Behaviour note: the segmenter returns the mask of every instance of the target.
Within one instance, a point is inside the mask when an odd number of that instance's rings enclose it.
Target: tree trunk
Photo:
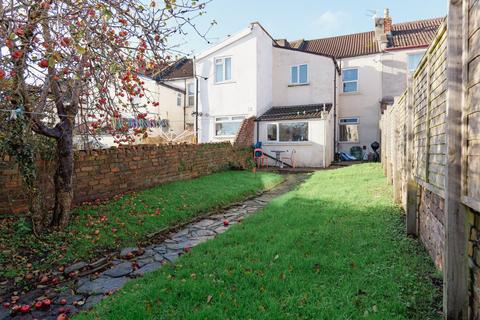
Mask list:
[[[57,168],[54,176],[55,198],[55,204],[51,226],[65,229],[68,225],[71,213],[71,207],[73,196],[72,182],[74,165],[73,160],[73,122],[69,119],[65,119],[62,124],[62,135],[57,141]]]

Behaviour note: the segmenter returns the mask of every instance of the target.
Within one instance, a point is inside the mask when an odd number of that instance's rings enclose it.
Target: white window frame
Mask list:
[[[267,143],[286,143],[290,144],[294,143],[299,144],[310,142],[310,136],[309,138],[310,131],[309,126],[310,128],[310,125],[309,121],[304,121],[298,120],[300,121],[280,122],[268,122],[266,125],[266,137]],[[281,141],[280,138],[280,124],[291,124],[294,123],[306,123],[307,125],[307,140],[297,141]],[[268,126],[270,125],[276,125],[277,135],[277,139],[275,140],[269,140],[268,137]]]
[[[291,65],[290,67],[290,71],[289,75],[290,81],[289,80],[290,85],[296,86],[297,85],[308,85],[309,83],[309,68],[307,63],[303,63],[301,64]],[[306,82],[300,82],[300,66],[306,66],[307,68],[307,77]],[[297,68],[297,82],[293,82],[292,74],[294,66],[295,67]]]
[[[347,94],[358,93],[360,90],[359,84],[360,72],[358,67],[351,67],[347,68],[343,68],[342,71],[342,93]],[[344,71],[348,71],[349,70],[357,70],[357,79],[355,80],[350,80],[344,81],[343,79],[343,75]],[[357,86],[356,91],[352,91],[346,92],[344,90],[344,84],[347,83],[357,82]]]
[[[359,143],[360,141],[360,136],[359,127],[358,127],[360,124],[360,117],[352,116],[354,117],[345,117],[339,118],[338,139],[340,144],[341,143]],[[358,139],[355,141],[344,141],[340,140],[340,126],[342,125],[357,125],[357,131]],[[356,120],[353,122],[343,122],[342,124],[342,120],[351,120],[354,119]]]
[[[218,116],[214,118],[214,127],[213,125],[214,132],[214,136],[218,138],[229,138],[237,136],[235,135],[237,134],[231,135],[217,135],[217,131],[216,127],[217,123],[229,123],[236,122],[240,121],[240,127],[245,118],[247,117],[244,115],[236,115],[232,116]],[[218,120],[221,119],[223,120]]]
[[[411,53],[407,55],[407,70],[410,74],[414,73],[416,69],[417,69],[420,64],[421,60],[422,62],[423,56],[427,53],[425,52],[418,52],[414,53]],[[420,60],[419,60],[417,65],[412,71],[410,68],[410,58],[414,56],[419,56],[417,55],[421,55]]]
[[[176,102],[177,100],[177,107],[182,107],[182,95],[181,93],[177,93]]]
[[[224,56],[222,57],[218,57],[214,58],[214,80],[216,84],[219,84],[233,82],[233,60],[231,56]],[[225,62],[226,59],[230,59],[230,79],[226,79],[227,71],[226,73]],[[222,79],[221,81],[217,81],[217,65],[221,65],[222,67]]]
[[[266,130],[267,142],[279,142],[279,124],[277,123],[267,123],[266,126]],[[274,140],[270,140],[268,137],[268,129],[270,125],[272,125],[276,127],[276,139]]]
[[[194,106],[195,104],[195,83],[192,82],[187,84],[187,106]],[[192,87],[192,91],[190,93],[190,86]],[[192,98],[192,101],[189,100]]]

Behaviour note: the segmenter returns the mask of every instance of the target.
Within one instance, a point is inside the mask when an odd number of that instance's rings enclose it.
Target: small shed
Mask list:
[[[325,168],[329,166],[333,160],[334,156],[334,122],[332,108],[332,103],[322,103],[318,104],[289,106],[275,106],[271,108],[257,119],[256,136],[256,141],[262,143],[262,148],[264,152],[274,158],[281,157],[289,157],[293,154],[297,167]],[[269,158],[269,165],[275,165],[276,161]]]

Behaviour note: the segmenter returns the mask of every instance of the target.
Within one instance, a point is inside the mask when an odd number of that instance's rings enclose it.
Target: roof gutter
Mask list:
[[[411,49],[416,49],[427,48],[430,46],[428,45],[411,45],[409,46],[397,47],[391,48],[387,48],[383,51],[387,52],[392,51],[397,51]]]
[[[318,53],[313,52],[299,49],[293,48],[289,48],[281,46],[277,45],[279,44],[274,44],[273,47],[275,48],[293,51],[320,56],[328,58],[331,58],[333,61],[336,69],[339,75],[341,74],[341,70],[337,62],[337,60],[334,56]]]

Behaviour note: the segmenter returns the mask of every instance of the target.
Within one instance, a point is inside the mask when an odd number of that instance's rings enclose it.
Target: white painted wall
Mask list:
[[[342,93],[343,85],[341,80],[339,84],[339,96],[337,117],[337,121],[342,118],[349,117],[360,117],[359,134],[359,142],[353,143],[339,142],[339,151],[350,152],[350,147],[359,145],[361,146],[365,145],[369,147],[373,141],[379,141],[379,130],[378,126],[380,114],[380,101],[382,98],[382,79],[381,54],[371,55],[342,59],[340,62],[342,69],[349,68],[358,68],[358,92],[352,93]],[[339,136],[337,131],[337,138]]]
[[[334,99],[334,77],[339,75],[335,70],[333,60],[328,57],[291,50],[273,47],[273,106],[281,106],[322,103],[333,103]],[[291,85],[290,81],[291,75],[291,65],[308,64],[308,77],[309,83],[306,85]]]
[[[383,74],[383,84],[382,88],[383,92],[383,97],[396,97],[402,95],[407,86],[407,81],[409,77],[408,68],[408,56],[414,54],[424,54],[427,49],[409,49],[407,50],[397,50],[385,52],[382,56]]]
[[[333,149],[328,150],[328,139],[333,136],[333,126],[329,125],[328,120],[318,119],[307,119],[305,120],[273,121],[269,122],[259,122],[259,140],[262,141],[262,149],[271,156],[275,157],[275,153],[272,151],[286,151],[280,155],[283,156],[289,156],[294,148],[296,152],[295,156],[297,163],[297,167],[324,167],[324,164],[329,165],[333,158]],[[272,123],[291,123],[293,122],[308,122],[308,141],[296,142],[267,142],[267,124]],[[269,165],[273,166],[276,162],[269,159]],[[326,118],[331,121],[330,116]]]
[[[203,114],[200,120],[199,132],[200,142],[205,142],[227,140],[233,140],[234,136],[224,138],[215,136],[215,118],[223,116],[259,116],[266,112],[270,107],[277,105],[294,105],[333,102],[334,86],[333,82],[334,70],[334,64],[332,58],[297,51],[275,48],[272,44],[272,40],[262,27],[254,23],[248,28],[205,51],[195,60],[196,75],[209,78],[199,80],[199,111]],[[214,63],[215,58],[232,57],[232,80],[228,82],[219,84],[215,83]],[[305,86],[290,87],[290,65],[307,63],[309,67],[310,84]]]
[[[408,55],[411,54],[425,51],[425,49],[410,49],[406,50],[397,50],[378,54],[347,58],[339,60],[342,68],[358,68],[359,76],[359,91],[355,93],[342,93],[343,84],[340,78],[339,85],[338,114],[337,124],[340,118],[349,117],[360,117],[359,134],[359,143],[351,143],[339,142],[339,151],[350,152],[351,146],[367,146],[367,150],[371,152],[370,144],[375,141],[380,142],[380,132],[378,124],[380,117],[380,101],[384,98],[392,98],[401,95],[406,88],[407,80],[409,76],[408,69]]]
[[[219,141],[223,139],[215,137],[215,117],[226,116],[243,116],[256,115],[257,104],[259,100],[257,97],[257,37],[259,33],[264,32],[258,27],[254,27],[252,31],[247,33],[242,30],[242,37],[236,41],[206,55],[195,61],[195,66],[196,74],[203,77],[208,77],[208,80],[199,79],[199,111],[204,115],[200,118],[199,133],[199,142]],[[214,63],[215,59],[222,57],[231,57],[232,69],[232,80],[224,83],[215,83]]]

